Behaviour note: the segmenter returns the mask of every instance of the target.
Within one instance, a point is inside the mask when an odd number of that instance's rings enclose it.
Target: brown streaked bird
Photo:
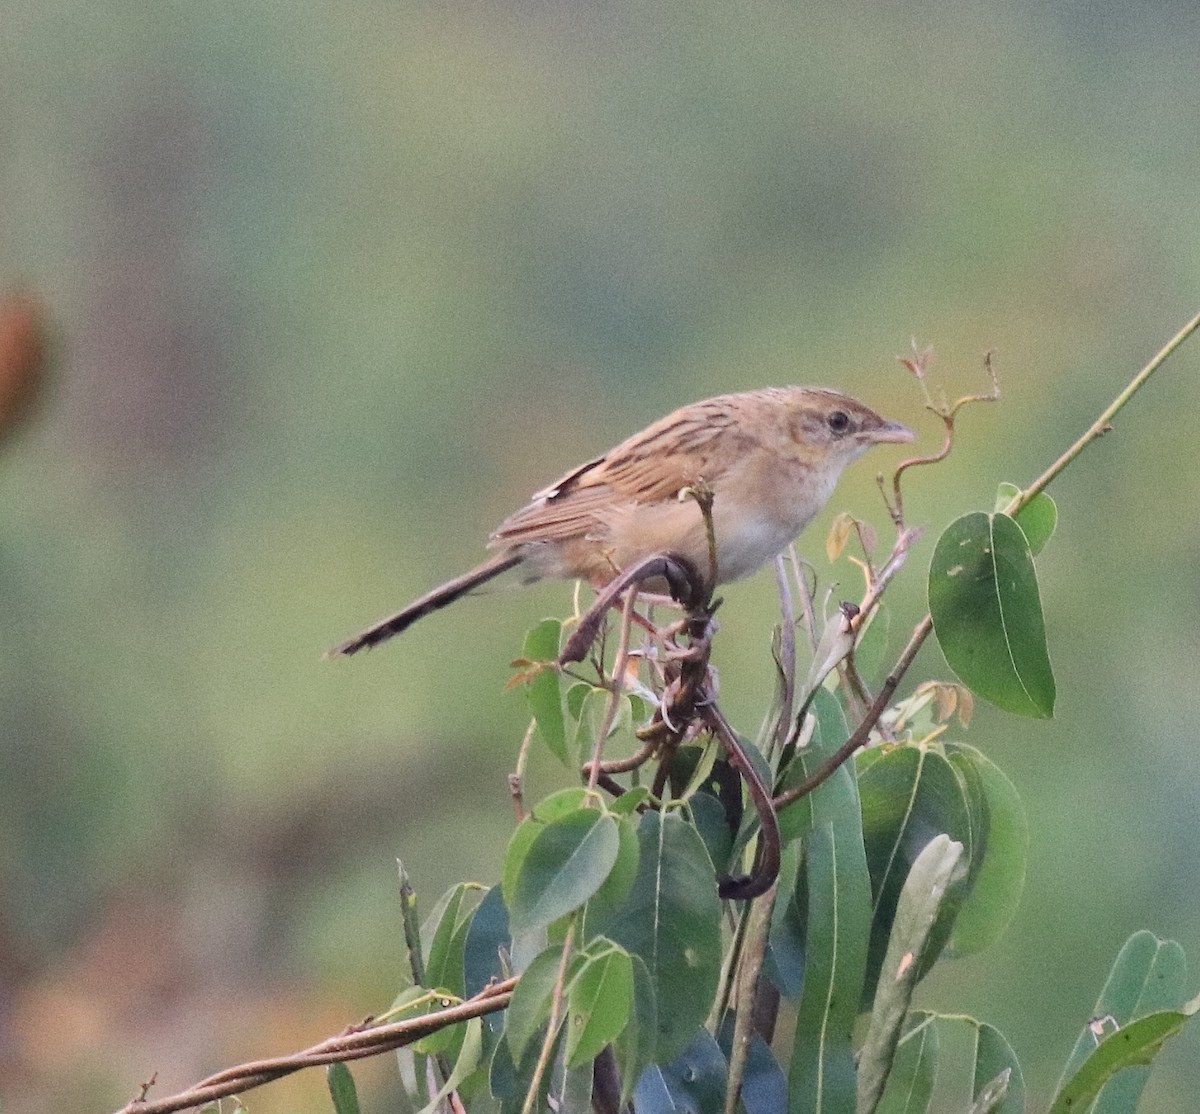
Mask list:
[[[744,578],[783,551],[825,506],[844,468],[876,444],[912,442],[914,433],[903,425],[885,420],[861,402],[831,389],[790,386],[723,395],[682,407],[535,494],[529,504],[506,519],[491,536],[487,546],[497,552],[487,561],[438,587],[328,652],[328,656],[348,655],[376,645],[512,568],[528,583],[550,578],[587,580],[594,588],[603,587],[622,571],[656,554],[681,558],[696,570],[710,570],[708,534],[701,509],[686,489],[707,488],[712,494],[711,516],[716,550],[716,584]]]

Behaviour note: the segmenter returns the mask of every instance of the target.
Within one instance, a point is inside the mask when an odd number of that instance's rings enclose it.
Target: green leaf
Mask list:
[[[829,1113],[852,1110],[855,1096],[855,1070],[852,1032],[863,993],[871,918],[871,887],[863,839],[862,816],[856,781],[850,768],[844,766],[811,794],[787,810],[801,820],[800,832],[810,827],[802,881],[797,883],[797,901],[806,903],[804,980],[789,1071],[789,1111]],[[846,725],[836,698],[823,690],[817,693],[813,704],[818,726],[809,745],[797,754],[794,764],[802,778],[816,771],[846,738]]]
[[[891,615],[885,604],[880,604],[872,613],[866,629],[860,633],[853,655],[855,665],[861,677],[869,683],[882,678],[890,663],[887,658]]]
[[[509,950],[511,942],[508,926],[508,915],[499,885],[488,890],[472,916],[464,944],[464,996],[471,997],[478,993],[494,980],[503,977],[505,973],[500,957],[501,950]],[[490,1013],[485,1018],[495,1018]]]
[[[927,843],[914,863],[902,888],[888,945],[877,986],[869,1025],[860,1055],[856,1106],[857,1114],[873,1114],[881,1098],[916,984],[921,959],[955,873],[966,871],[962,861],[963,845],[940,833]]]
[[[552,946],[539,954],[521,974],[505,1014],[504,1034],[514,1063],[519,1063],[524,1057],[528,1044],[548,1021],[551,998],[562,959],[562,946]]]
[[[464,906],[468,898],[478,894],[480,887],[462,882],[449,891],[431,914],[422,929],[422,936],[429,941],[424,948],[428,957],[426,964],[426,986],[430,989],[441,989],[460,996],[463,990],[462,964],[465,933],[471,911]]]
[[[572,1068],[591,1061],[622,1032],[629,1020],[633,1009],[633,971],[631,959],[623,949],[610,944],[584,957],[582,968],[573,976],[568,995],[568,1014],[565,1050],[567,1067]]]
[[[616,819],[594,808],[582,808],[549,824],[537,835],[524,856],[513,883],[511,896],[507,893],[513,935],[547,926],[580,906],[598,890],[610,874],[618,855],[619,839]]]
[[[998,1114],[1008,1102],[1008,1092],[1012,1075],[1011,1069],[1006,1068],[994,1078],[983,1085],[979,1090],[967,1114]]]
[[[1001,770],[977,749],[960,743],[947,743],[945,747],[949,761],[966,784],[971,805],[975,843],[972,849],[970,888],[955,918],[948,946],[951,953],[957,956],[974,954],[993,944],[1011,921],[1018,908],[1026,874],[1029,840],[1028,824],[1023,804],[1013,784]],[[978,824],[976,799],[982,807],[983,815]]]
[[[553,1104],[547,1103],[547,1109],[562,1111],[566,1113],[592,1111],[594,1068],[591,1060],[572,1068],[566,1069],[561,1072],[553,1090]]]
[[[649,969],[640,956],[630,955],[633,978],[632,1010],[629,1022],[613,1044],[622,1082],[621,1109],[625,1107],[645,1069],[656,1060],[657,1052],[656,1046],[658,1026],[656,993]]]
[[[502,882],[502,888],[506,901],[510,903],[520,868],[529,849],[542,830],[550,823],[584,807],[588,799],[587,789],[581,787],[573,787],[556,792],[534,806],[529,815],[515,830],[511,837],[506,851]]]
[[[741,1105],[747,1114],[779,1114],[787,1108],[787,1080],[770,1047],[758,1032],[751,1032],[740,1093]],[[718,1034],[718,1042],[725,1059],[729,1062],[735,1027],[735,1016],[727,1011]]]
[[[345,1064],[341,1062],[334,1062],[327,1067],[327,1083],[336,1114],[360,1114],[360,1107],[353,1077]]]
[[[1054,533],[1057,523],[1057,508],[1053,499],[1044,492],[1040,492],[1013,517],[1026,536],[1033,556],[1037,556]],[[1010,483],[1000,483],[994,508],[996,512],[1007,513],[1007,508],[1022,490]]]
[[[640,805],[648,801],[652,795],[648,787],[642,786],[634,786],[609,803],[609,809],[612,813],[622,816],[630,816],[634,814]]]
[[[636,821],[628,816],[615,817],[618,835],[618,852],[611,871],[601,886],[585,905],[581,925],[581,942],[586,945],[595,935],[592,925],[606,922],[611,916],[612,912],[625,904],[636,880],[640,853]]]
[[[442,990],[456,996],[462,996],[465,944],[471,913],[466,903],[480,890],[476,885],[459,884],[446,893],[435,907],[422,927],[421,934],[427,958],[425,980],[428,989]],[[457,1055],[464,1035],[460,1026],[452,1026],[433,1033],[415,1043],[414,1048],[424,1054],[447,1053]]]
[[[463,961],[464,979],[464,997],[471,997],[483,990],[490,982],[504,977],[505,971],[501,959],[501,951],[511,954],[512,946],[508,925],[508,914],[499,885],[489,889],[472,917],[465,936]],[[503,1015],[497,1012],[482,1015],[483,1057],[489,1056],[495,1040],[503,1028]]]
[[[638,1081],[634,1097],[637,1114],[678,1114],[689,1111],[714,1112],[723,1110],[725,1096],[726,1060],[717,1042],[707,1030],[699,1029],[686,1049],[669,1063],[651,1065]]]
[[[812,738],[807,747],[798,752],[785,771],[776,789],[777,793],[793,787],[817,770],[849,737],[849,729],[842,709],[835,696],[827,690],[821,689],[815,693],[811,706],[811,713],[816,721]],[[784,809],[778,816],[782,840],[787,842],[807,833],[813,825],[812,812],[812,798],[811,794]],[[845,795],[846,787],[854,779],[849,767],[843,766],[829,780],[843,782],[841,796]]]
[[[601,932],[647,964],[657,1003],[665,1004],[657,1012],[657,1058],[671,1060],[689,1045],[711,1008],[717,985],[722,954],[720,930],[721,909],[711,862],[696,830],[675,813],[647,812],[638,818],[639,863],[636,879],[626,902],[593,924],[589,917],[589,931]]]
[[[580,706],[570,748],[571,761],[575,764],[591,760],[597,737],[608,716],[612,695],[608,690],[590,686]],[[632,711],[629,698],[621,697],[615,714],[609,728],[606,740],[611,738],[620,730],[629,730],[632,725]]]
[[[864,839],[873,895],[873,910],[867,978],[868,990],[875,983],[886,949],[902,887],[923,848],[936,834],[944,834],[965,845],[968,863],[974,856],[973,833],[965,789],[947,759],[935,749],[917,744],[904,744],[887,749],[877,748],[857,762]],[[966,888],[965,880],[956,883],[942,909],[916,974],[923,976],[944,947]]]
[[[906,1021],[903,1034],[897,1046],[884,1094],[876,1110],[876,1114],[926,1114],[931,1099],[936,1076],[937,1060],[940,1044],[935,1015],[921,1011],[911,1011]]]
[[[446,1097],[461,1086],[465,1080],[475,1072],[481,1064],[482,1036],[482,1027],[478,1018],[474,1018],[461,1025],[453,1027],[460,1033],[457,1043],[458,1049],[453,1058],[453,1067],[449,1076],[418,1114],[437,1114],[444,1109],[443,1103]]]
[[[1106,1084],[1126,1068],[1150,1065],[1168,1039],[1176,1035],[1188,1021],[1195,1008],[1194,1003],[1185,1011],[1160,1011],[1141,1018],[1103,1038],[1078,1070],[1058,1092],[1048,1114],[1075,1114],[1088,1110]]]
[[[1178,1010],[1184,1007],[1186,995],[1186,958],[1178,942],[1160,939],[1144,929],[1135,933],[1126,941],[1116,959],[1094,1008],[1093,1015],[1101,1033],[1112,1028],[1125,1026],[1137,1018],[1152,1012]],[[1148,1073],[1143,1069],[1134,1069],[1127,1072],[1105,1089],[1096,1114],[1135,1108]],[[1097,1046],[1098,1032],[1089,1024],[1081,1031],[1060,1080],[1060,1088],[1077,1072]]]
[[[542,1040],[530,1040],[525,1044],[523,1054],[518,1061],[514,1061],[508,1040],[497,1041],[489,1069],[488,1088],[492,1097],[499,1101],[499,1114],[518,1114],[522,1111],[542,1047]],[[547,1098],[551,1084],[552,1072],[544,1072],[534,1110],[547,1110]],[[556,1048],[552,1051],[551,1063],[557,1055],[557,1046],[561,1041],[561,1035],[555,1039]]]
[[[536,722],[538,734],[552,754],[564,763],[568,762],[561,676],[557,668],[549,667],[539,671],[526,685],[526,699],[530,713]],[[558,619],[546,619],[527,633],[523,648],[523,657],[530,662],[555,662],[558,657],[562,625]]]
[[[972,1095],[977,1106],[991,1114],[1022,1114],[1025,1108],[1026,1094],[1022,1072],[1014,1051],[1004,1036],[993,1026],[984,1023],[972,1022],[975,1026],[974,1059]],[[994,1083],[1007,1072],[1003,1100],[997,1103],[989,1094],[995,1095]]]
[[[1052,716],[1056,690],[1048,656],[1040,598],[1029,544],[1019,525],[1006,515],[976,512],[960,517],[947,528],[936,545],[929,573],[929,604],[935,632],[948,664],[958,677],[977,694],[1009,712],[1041,719]]]
[[[797,884],[797,876],[803,868],[800,862],[800,844],[794,840],[784,848],[763,973],[785,998],[795,1002],[803,989],[806,958],[807,908],[806,887]]]
[[[727,871],[733,844],[733,835],[730,830],[728,817],[724,807],[716,797],[706,792],[697,792],[688,799],[688,809],[693,823],[704,843],[717,874],[723,874]]]

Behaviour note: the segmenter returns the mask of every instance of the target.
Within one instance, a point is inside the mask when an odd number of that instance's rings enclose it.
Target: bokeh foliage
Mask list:
[[[395,648],[342,668],[318,654],[352,628],[473,561],[485,532],[541,483],[680,402],[723,390],[794,381],[835,384],[912,423],[920,409],[889,361],[913,333],[936,344],[946,378],[974,387],[979,351],[995,346],[1006,400],[965,421],[957,456],[910,494],[909,519],[937,523],[983,503],[997,476],[1032,477],[1190,311],[1200,284],[1200,152],[1194,143],[1194,4],[635,5],[185,5],[8,1],[0,25],[0,282],[41,295],[57,329],[58,373],[48,404],[0,454],[0,587],[7,617],[0,643],[0,882],[12,1071],[34,1111],[115,1099],[156,1065],[167,1085],[231,1057],[189,1034],[205,995],[299,993],[343,1020],[373,1007],[399,967],[392,858],[400,853],[426,893],[482,872],[511,821],[503,782],[523,726],[521,701],[496,704],[514,650],[536,614],[563,610],[567,589],[467,603]],[[1194,723],[1200,598],[1190,571],[1200,544],[1190,423],[1200,401],[1189,352],[1056,489],[1063,521],[1040,571],[1060,692],[1051,726],[981,712],[969,738],[1010,774],[1029,808],[1035,858],[1014,928],[983,958],[954,964],[955,997],[1017,1039],[1032,1093],[1049,1094],[1064,1053],[1052,1044],[1091,1010],[1096,976],[1131,930],[1145,926],[1200,953],[1196,865],[1188,855],[1200,790]],[[730,590],[719,653],[726,701],[749,723],[769,695],[770,577]],[[1200,1090],[1200,1068],[1170,1049],[1146,1096],[1168,1110]],[[834,504],[879,515],[867,474],[846,480]],[[306,1043],[295,1019],[263,1035],[264,1051]],[[239,1053],[260,1018],[222,1028]]]

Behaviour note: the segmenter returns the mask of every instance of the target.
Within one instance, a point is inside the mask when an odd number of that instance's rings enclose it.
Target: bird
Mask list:
[[[548,579],[579,579],[600,590],[624,571],[656,555],[678,559],[716,585],[747,577],[790,545],[827,503],[844,469],[876,444],[913,442],[915,434],[904,425],[884,419],[860,401],[830,388],[791,386],[725,394],[683,406],[603,454],[575,468],[533,495],[529,503],[502,522],[486,544],[495,553],[476,567],[448,581],[327,652],[326,657],[347,656],[375,646],[507,571],[515,569],[526,584]],[[710,514],[715,566],[706,516],[692,493],[711,495]]]

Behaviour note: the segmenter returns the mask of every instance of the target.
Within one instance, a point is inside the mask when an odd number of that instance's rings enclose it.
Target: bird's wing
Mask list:
[[[726,396],[683,407],[617,446],[612,451],[573,470],[536,494],[530,503],[503,522],[490,539],[493,546],[536,541],[552,541],[584,536],[603,527],[605,510],[625,504],[649,504],[675,500],[683,488],[701,481],[715,483],[744,449],[744,438],[736,436],[737,418]]]

